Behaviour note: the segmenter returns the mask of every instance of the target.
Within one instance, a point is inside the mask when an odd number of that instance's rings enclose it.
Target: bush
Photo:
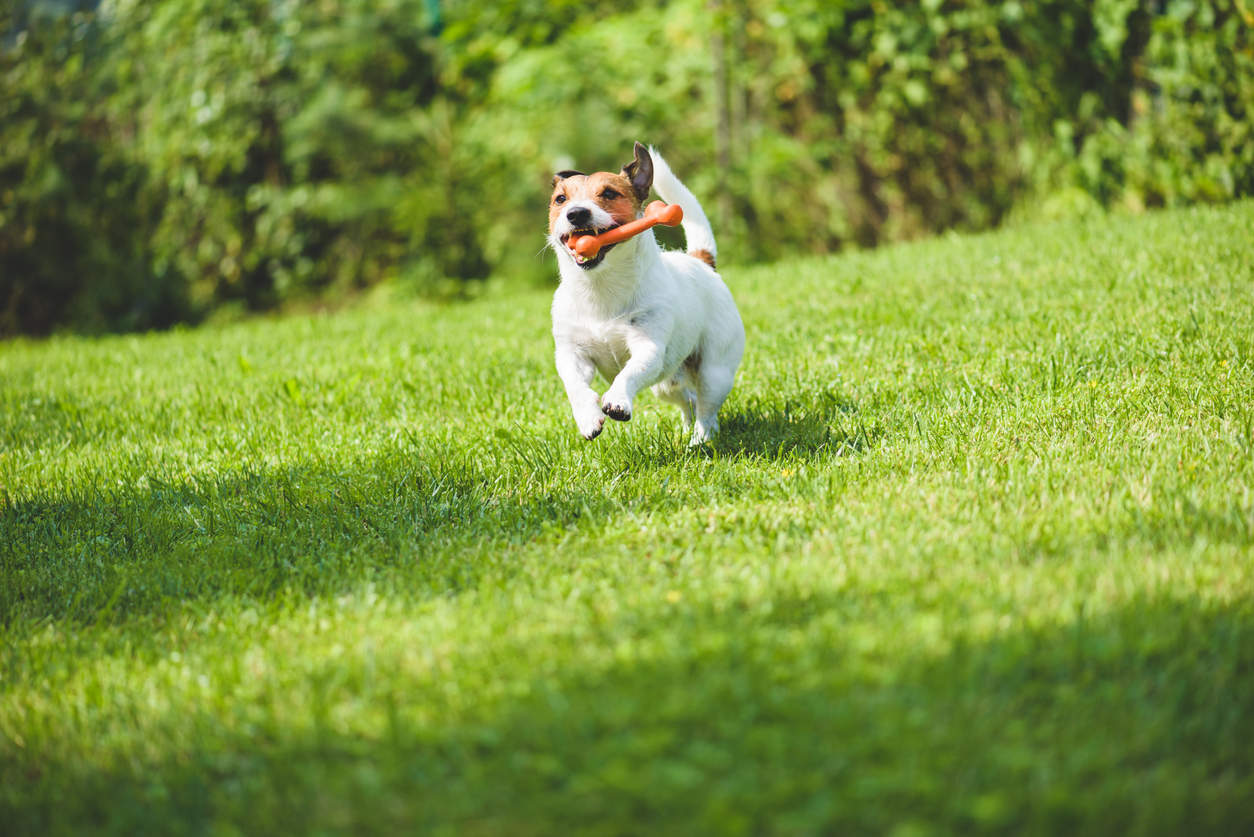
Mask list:
[[[336,5],[256,0],[197,0],[193,2],[128,3],[117,18],[131,56],[121,84],[130,98],[122,108],[139,114],[138,134],[152,189],[166,208],[151,241],[156,271],[180,274],[199,305],[239,299],[254,309],[270,307],[285,299],[365,287],[402,272],[473,279],[486,277],[487,267],[470,221],[457,211],[466,199],[451,192],[458,172],[450,169],[438,80],[438,56],[421,0],[368,0]]]
[[[0,6],[0,30],[16,33],[0,58],[0,336],[24,332],[42,333],[61,323],[89,331],[137,329],[169,324],[189,316],[179,283],[161,283],[148,268],[145,233],[160,210],[146,200],[144,171],[131,164],[119,127],[99,104],[109,96],[109,74],[100,70],[109,60],[109,43],[91,14],[22,20],[13,4]]]
[[[443,294],[494,273],[516,279],[553,273],[537,258],[549,176],[557,168],[617,168],[636,138],[658,144],[713,213],[725,261],[762,260],[998,225],[1014,207],[1052,196],[1047,206],[1148,206],[1229,199],[1254,193],[1252,15],[1233,0],[998,0],[925,0],[897,5],[878,0],[683,0],[673,3],[434,3],[429,0],[148,0],[115,0],[102,12],[33,20],[15,0],[0,0],[9,37],[0,62],[0,331],[42,332],[60,325],[89,330],[148,328],[197,318],[225,303],[260,311],[297,299],[328,299],[386,282]]]
[[[1254,14],[1236,2],[1197,3],[1176,1],[1169,4],[1164,15],[1157,20],[1148,53],[1148,93],[1138,99],[1141,117],[1134,125],[1133,140],[1139,152],[1125,176],[1125,186],[1149,205],[1167,205],[1198,201],[1214,202],[1254,194]]]

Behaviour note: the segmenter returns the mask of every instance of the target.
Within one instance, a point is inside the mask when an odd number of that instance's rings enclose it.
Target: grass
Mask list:
[[[1236,834],[1254,827],[1254,202],[941,240],[876,252],[726,272],[747,324],[748,353],[713,447],[688,451],[674,410],[651,402],[589,444],[578,437],[552,364],[545,292],[501,289],[460,308],[397,303],[354,312],[149,336],[0,345],[0,819],[7,834],[430,834],[435,835]]]

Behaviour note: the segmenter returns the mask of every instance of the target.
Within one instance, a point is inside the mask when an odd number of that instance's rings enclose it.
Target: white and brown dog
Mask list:
[[[716,247],[711,226],[695,196],[675,177],[662,156],[636,142],[633,160],[620,173],[563,171],[554,176],[549,215],[549,243],[557,253],[561,281],[552,306],[557,371],[563,380],[580,434],[590,441],[601,432],[606,416],[619,421],[631,420],[634,398],[642,388],[651,386],[656,397],[680,406],[685,429],[692,428],[691,445],[706,442],[718,429],[718,411],[730,392],[744,350],[744,327],[730,292],[715,270]],[[651,229],[621,243],[604,246],[596,258],[584,260],[565,245],[573,234],[598,234],[640,217],[652,186],[664,201],[681,206],[688,253],[662,251]],[[590,385],[597,371],[612,384],[601,399]]]

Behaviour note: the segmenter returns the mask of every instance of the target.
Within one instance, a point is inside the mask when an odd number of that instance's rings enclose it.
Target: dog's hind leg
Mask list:
[[[689,431],[693,425],[695,420],[696,404],[696,394],[692,390],[686,389],[682,393],[682,400],[680,404],[682,426],[685,431]]]
[[[682,425],[685,432],[689,432],[693,425],[695,417],[696,401],[696,394],[693,388],[693,381],[681,372],[671,379],[663,383],[653,386],[652,391],[659,400],[676,405],[680,408]]]
[[[735,367],[716,364],[707,361],[701,365],[697,375],[697,388],[696,415],[691,444],[698,445],[711,439],[718,430],[718,412],[733,387],[735,375]]]

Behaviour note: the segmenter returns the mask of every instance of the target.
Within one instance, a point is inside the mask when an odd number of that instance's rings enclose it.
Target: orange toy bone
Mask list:
[[[681,223],[683,216],[682,208],[677,205],[668,205],[659,200],[649,204],[646,208],[644,217],[597,235],[585,235],[568,239],[567,246],[570,250],[587,259],[595,259],[604,246],[624,241],[660,224],[673,227]]]

